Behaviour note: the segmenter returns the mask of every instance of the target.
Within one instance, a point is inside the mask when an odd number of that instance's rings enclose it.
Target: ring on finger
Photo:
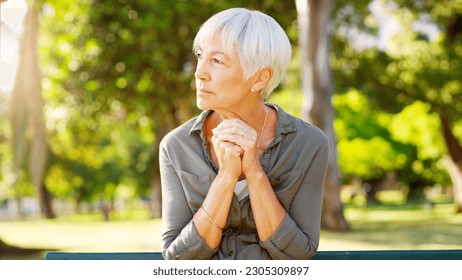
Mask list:
[[[240,136],[245,138],[246,132],[247,132],[246,129],[243,129],[241,135]]]

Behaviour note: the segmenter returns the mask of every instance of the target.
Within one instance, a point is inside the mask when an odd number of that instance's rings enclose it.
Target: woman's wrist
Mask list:
[[[248,181],[251,180],[260,180],[267,177],[265,172],[264,171],[261,167],[259,168],[257,168],[250,171],[244,173],[245,176]]]
[[[204,208],[202,205],[200,208],[205,216],[215,227],[221,231],[223,230],[224,226],[221,226],[217,224],[214,220],[208,213]]]
[[[219,169],[218,171],[217,178],[218,176],[221,180],[228,181],[234,181],[235,179],[236,183],[240,175],[240,172],[236,172],[222,168],[223,169]]]
[[[243,166],[243,172],[246,177],[254,177],[260,175],[266,175],[261,165],[258,157],[256,157],[252,162],[252,164],[247,164]]]

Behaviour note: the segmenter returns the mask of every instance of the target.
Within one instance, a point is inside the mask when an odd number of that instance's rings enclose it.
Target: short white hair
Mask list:
[[[193,47],[194,52],[198,51],[202,44],[206,44],[215,34],[220,34],[225,51],[232,52],[234,47],[244,70],[244,78],[248,79],[259,70],[269,66],[273,71],[273,77],[261,93],[262,98],[266,99],[279,84],[283,78],[290,62],[292,51],[291,45],[285,32],[279,24],[271,17],[259,11],[253,11],[242,8],[231,8],[215,14],[204,23],[199,30],[194,40]]]

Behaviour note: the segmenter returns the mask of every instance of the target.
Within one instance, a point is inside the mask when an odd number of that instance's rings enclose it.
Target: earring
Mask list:
[[[255,92],[255,89],[253,88],[251,88],[251,92]]]

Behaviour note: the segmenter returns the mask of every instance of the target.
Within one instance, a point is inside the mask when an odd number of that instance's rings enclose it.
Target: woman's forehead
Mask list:
[[[225,39],[221,32],[216,32],[212,35],[207,37],[208,38],[202,37],[197,43],[196,50],[205,51],[213,53],[219,53],[230,57],[235,55],[236,54],[234,45],[235,44]]]

